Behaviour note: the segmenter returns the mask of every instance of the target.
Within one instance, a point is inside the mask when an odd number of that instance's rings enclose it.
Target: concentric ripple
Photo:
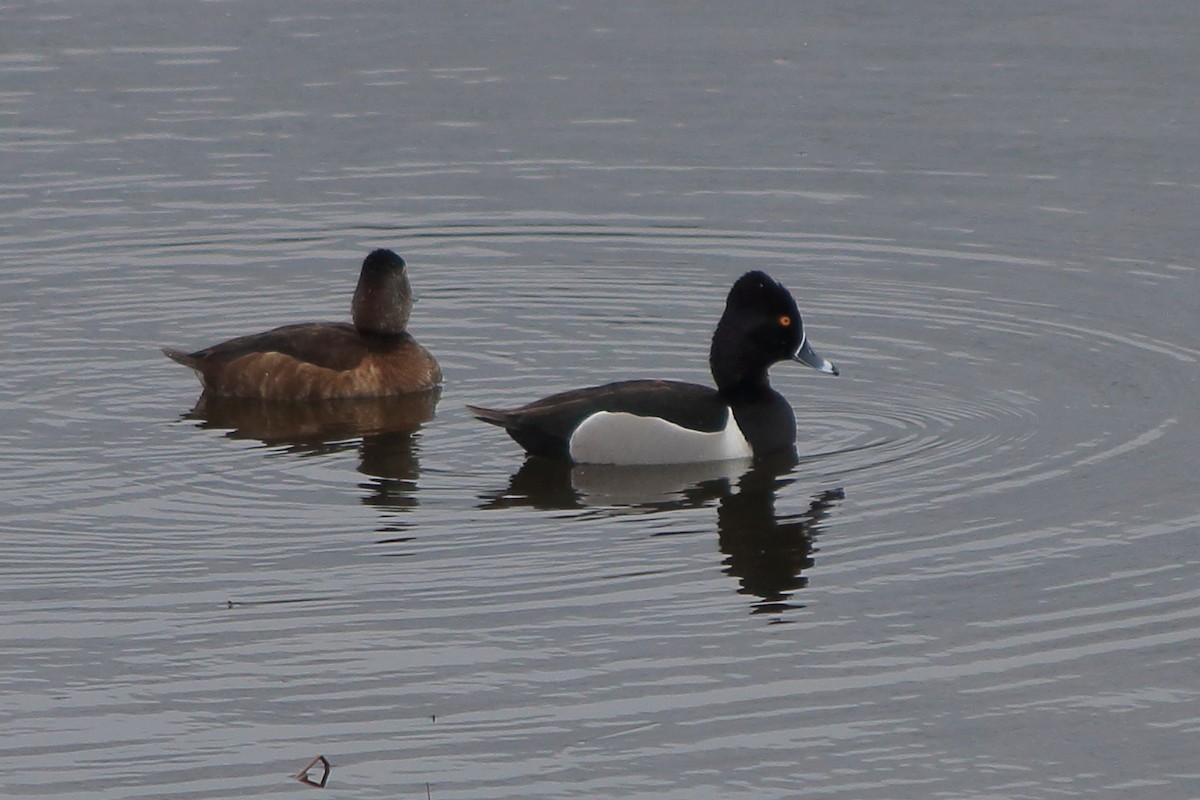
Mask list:
[[[238,243],[198,233],[165,260],[115,267],[110,252],[131,246],[119,230],[91,251],[62,231],[45,247],[70,253],[76,274],[39,285],[3,278],[31,307],[57,303],[51,338],[46,316],[27,312],[13,331],[9,385],[20,399],[6,436],[11,642],[20,659],[8,683],[23,695],[20,790],[84,797],[96,775],[116,777],[120,766],[58,767],[62,751],[146,764],[142,795],[186,796],[203,790],[213,769],[226,787],[275,786],[319,752],[332,757],[332,780],[380,797],[384,786],[432,785],[472,796],[564,796],[583,779],[605,796],[627,793],[627,775],[708,792],[714,762],[792,797],[792,774],[836,796],[930,784],[951,789],[982,770],[1009,786],[1044,749],[1030,724],[1064,742],[1081,725],[1095,738],[1114,717],[1162,750],[1191,725],[1196,694],[1173,677],[1144,678],[1143,663],[1193,660],[1200,595],[1185,541],[1200,524],[1183,483],[1193,447],[1180,405],[1199,354],[1184,343],[1124,331],[1108,310],[1073,307],[1079,266],[1030,261],[973,247],[911,250],[887,241],[697,227],[683,219],[428,216],[394,228],[347,212],[348,235],[402,248],[419,298],[411,329],[441,359],[448,383],[431,405],[398,417],[387,405],[284,419],[261,408],[194,409],[196,384],[155,346],[201,344],[276,321],[342,317],[348,298],[330,274],[352,279],[359,252],[313,242],[299,223],[239,232]],[[641,472],[528,464],[508,437],[466,414],[465,402],[515,404],[567,387],[646,375],[707,382],[707,344],[729,284],[746,269],[766,269],[795,291],[812,345],[842,369],[838,379],[781,363],[771,379],[797,410],[800,461],[768,468],[736,465]],[[53,710],[39,707],[31,688],[49,679],[63,697]],[[981,755],[972,737],[997,737],[1012,764]],[[82,714],[122,734],[119,742],[69,721]],[[1032,301],[1024,287],[1034,272],[1045,293]],[[116,647],[111,669],[92,655]]]

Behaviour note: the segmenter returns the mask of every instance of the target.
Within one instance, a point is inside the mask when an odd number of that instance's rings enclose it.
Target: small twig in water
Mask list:
[[[320,788],[325,788],[331,771],[331,765],[328,759],[322,755],[319,755],[313,759],[298,773],[294,777],[299,781],[308,785]],[[322,764],[323,770],[319,780],[314,780],[309,773],[318,764]]]

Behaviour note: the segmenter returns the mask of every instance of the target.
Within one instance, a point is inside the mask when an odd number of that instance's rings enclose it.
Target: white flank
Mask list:
[[[733,414],[729,413],[727,426],[721,431],[709,433],[691,430],[662,419],[617,412],[599,412],[587,418],[577,427],[570,440],[569,449],[572,459],[578,463],[609,464],[661,464],[717,461],[752,456],[752,450],[737,424]]]

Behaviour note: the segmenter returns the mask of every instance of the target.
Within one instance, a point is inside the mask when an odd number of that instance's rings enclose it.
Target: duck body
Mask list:
[[[195,370],[206,392],[217,396],[302,401],[388,396],[428,390],[441,383],[441,370],[433,356],[408,333],[390,335],[361,333],[348,323],[316,322],[283,326],[269,331],[235,338],[191,354],[165,347],[165,355]]]
[[[710,349],[710,364],[717,388],[676,381],[654,380],[624,381],[559,393],[511,410],[467,406],[479,419],[503,427],[529,454],[579,463],[638,464],[688,463],[765,456],[795,448],[795,415],[788,401],[770,387],[766,374],[771,364],[787,359],[798,360],[826,373],[837,374],[836,368],[815,353],[808,344],[794,300],[788,291],[763,272],[750,272],[740,278],[732,288]]]
[[[478,418],[505,428],[513,439],[531,454],[581,463],[636,464],[684,463],[725,460],[777,452],[793,446],[795,437],[795,419],[791,408],[781,395],[768,388],[762,396],[728,399],[715,389],[693,383],[659,380],[630,380],[559,393],[521,407],[506,411],[470,406]]]
[[[443,378],[437,360],[405,330],[412,302],[404,261],[389,250],[375,250],[365,259],[352,306],[354,323],[318,322],[287,325],[260,333],[235,338],[192,353],[164,347],[166,356],[194,370],[208,395],[286,401],[309,401],[348,398],[380,397],[424,391],[438,386]]]

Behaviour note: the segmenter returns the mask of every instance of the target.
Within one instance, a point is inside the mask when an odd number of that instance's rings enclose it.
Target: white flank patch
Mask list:
[[[714,461],[751,457],[752,451],[731,412],[724,430],[710,433],[691,430],[662,419],[619,412],[599,412],[585,419],[574,432],[569,442],[569,452],[574,462],[600,464],[662,464]]]

